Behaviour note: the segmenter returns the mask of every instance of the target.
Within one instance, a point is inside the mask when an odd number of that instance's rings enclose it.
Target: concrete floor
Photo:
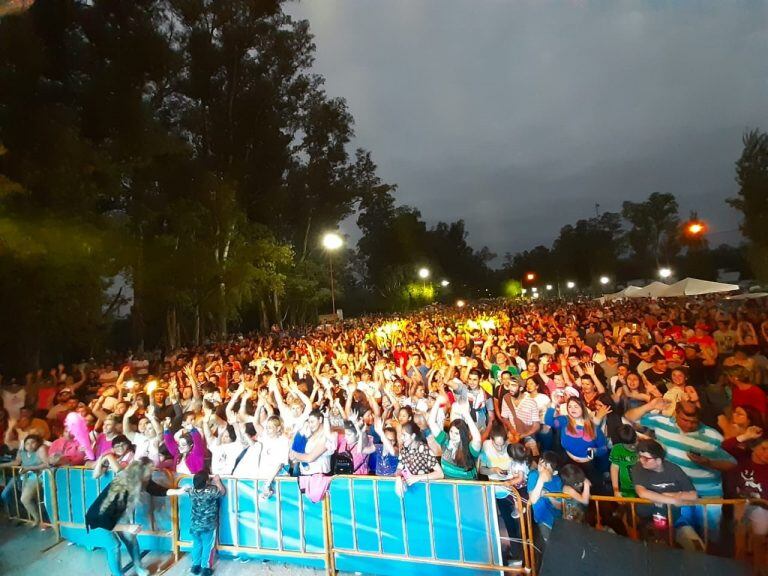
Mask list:
[[[104,552],[97,550],[91,552],[83,548],[64,541],[56,544],[53,530],[42,531],[25,525],[17,526],[5,519],[0,519],[0,576],[107,576],[109,572]],[[215,574],[222,576],[237,576],[256,573],[277,576],[321,576],[322,571],[291,565],[255,560],[244,563],[237,560],[219,559],[215,567]],[[190,563],[188,555],[183,555],[178,563],[164,572],[158,572],[170,559],[170,554],[150,553],[144,556],[144,565],[152,570],[153,574],[161,573],[165,576],[180,576],[189,574]],[[136,574],[132,570],[126,574]]]

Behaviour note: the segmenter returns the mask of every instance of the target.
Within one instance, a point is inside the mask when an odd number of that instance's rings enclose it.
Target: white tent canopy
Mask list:
[[[637,292],[642,290],[642,288],[635,286],[628,286],[619,292],[603,295],[604,301],[608,301],[617,300],[625,298],[631,298]]]
[[[726,297],[726,300],[730,300],[739,301],[755,299],[768,297],[768,293],[764,292],[756,292],[754,293],[748,293],[732,296]]]
[[[692,296],[717,293],[727,292],[739,290],[739,286],[734,284],[729,284],[709,281],[692,278],[686,278],[667,287],[659,296],[664,297],[675,297]]]
[[[658,281],[654,281],[646,286],[633,291],[628,297],[633,298],[658,298],[664,294],[670,286],[664,283]]]

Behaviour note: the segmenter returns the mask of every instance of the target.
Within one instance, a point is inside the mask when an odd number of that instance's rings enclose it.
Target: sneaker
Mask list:
[[[201,576],[212,576],[213,572],[214,571],[210,568],[203,568],[201,572]]]
[[[193,565],[190,570],[191,574],[197,575],[201,573],[201,566],[199,565]]]

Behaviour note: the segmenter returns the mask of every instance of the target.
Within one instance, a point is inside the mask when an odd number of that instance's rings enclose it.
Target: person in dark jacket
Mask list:
[[[120,519],[130,514],[138,504],[143,490],[154,496],[166,496],[168,489],[154,482],[151,478],[153,463],[147,457],[130,463],[127,468],[118,474],[109,485],[105,487],[86,512],[86,529],[101,529],[109,531],[113,540],[112,545],[106,548],[108,563],[112,576],[122,576],[123,572],[121,560],[121,544],[125,546],[132,560],[136,574],[140,576],[149,576],[149,571],[141,565],[141,555],[136,535],[140,530],[140,526],[131,524],[119,524]]]

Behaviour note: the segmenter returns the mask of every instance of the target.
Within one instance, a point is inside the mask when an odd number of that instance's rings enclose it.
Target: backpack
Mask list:
[[[358,469],[354,467],[353,457],[349,451],[338,453],[334,453],[331,458],[331,473],[334,475],[351,475]]]

